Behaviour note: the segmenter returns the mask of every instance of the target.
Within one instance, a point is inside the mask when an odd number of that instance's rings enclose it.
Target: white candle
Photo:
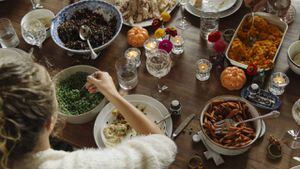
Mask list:
[[[277,76],[273,78],[273,82],[277,84],[284,84],[285,83],[285,79],[281,76]]]
[[[127,54],[127,58],[130,59],[134,59],[138,56],[138,52],[134,51],[129,51]]]

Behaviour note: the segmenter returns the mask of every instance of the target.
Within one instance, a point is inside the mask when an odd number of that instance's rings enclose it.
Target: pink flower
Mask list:
[[[213,48],[214,48],[216,52],[221,53],[223,53],[225,51],[226,47],[226,43],[221,39],[219,40],[218,41],[214,43]]]
[[[171,41],[166,39],[164,40],[163,40],[159,43],[158,48],[164,50],[168,53],[170,53],[173,47],[173,45]]]

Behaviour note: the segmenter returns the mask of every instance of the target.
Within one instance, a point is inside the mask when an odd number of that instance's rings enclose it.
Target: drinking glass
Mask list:
[[[32,5],[33,9],[40,9],[44,7],[40,4],[40,0],[31,0]]]
[[[16,47],[18,46],[20,42],[18,37],[9,19],[4,18],[0,18],[0,43],[3,48]]]
[[[287,13],[291,5],[291,0],[268,0],[267,3],[267,11],[272,14],[276,15],[282,19],[283,21],[287,22]]]
[[[177,27],[183,30],[187,29],[188,28],[190,24],[186,19],[184,16],[184,12],[185,6],[188,2],[188,0],[179,0],[181,12],[181,16],[182,14],[181,18],[178,19],[176,25]]]
[[[159,79],[165,76],[170,72],[172,64],[171,58],[169,54],[165,51],[160,49],[156,49],[152,51],[151,51],[148,56],[146,60],[146,67],[149,73],[153,76],[158,78],[158,92],[160,93],[168,88],[166,85],[161,85]]]
[[[115,64],[115,69],[116,67],[118,81],[121,88],[125,90],[129,90],[134,88],[138,85],[137,69],[135,64],[124,57],[120,57]]]
[[[33,20],[28,20],[21,25],[22,29],[22,35],[25,41],[29,44],[38,46],[40,48],[42,47],[42,43],[45,41],[47,33],[46,34],[46,29],[44,25],[38,20],[36,19],[31,19]]]
[[[210,8],[213,10],[204,13],[201,18],[200,27],[200,33],[201,37],[207,40],[210,33],[218,30],[219,22],[219,14],[217,9],[213,7]]]

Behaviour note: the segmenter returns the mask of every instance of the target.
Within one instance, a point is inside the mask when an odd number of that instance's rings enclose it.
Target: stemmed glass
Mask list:
[[[267,10],[268,12],[276,15],[282,19],[284,21],[289,23],[291,21],[287,20],[289,19],[288,14],[288,12],[290,8],[291,4],[291,0],[268,0],[267,3],[268,5]]]
[[[38,46],[40,50],[42,46],[42,44],[45,41],[47,34],[45,26],[38,20],[36,19],[32,19],[24,22],[21,26],[22,35],[24,39],[28,44]],[[45,56],[44,58],[46,65],[48,68],[53,66]]]
[[[160,93],[168,88],[166,85],[161,85],[159,80],[170,72],[172,64],[171,58],[169,54],[165,51],[160,49],[156,49],[152,51],[151,51],[148,56],[146,60],[146,67],[149,73],[155,77],[159,78],[158,79],[158,92]]]
[[[40,4],[40,0],[31,0],[32,5],[33,9],[40,9],[44,7]]]
[[[184,12],[185,6],[188,2],[188,0],[179,0],[181,12],[181,16],[182,14],[181,18],[178,19],[176,25],[177,27],[183,30],[187,29],[190,24],[185,18],[184,16]]]

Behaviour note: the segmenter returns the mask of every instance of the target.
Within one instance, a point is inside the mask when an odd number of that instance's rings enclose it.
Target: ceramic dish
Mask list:
[[[132,24],[129,23],[125,21],[124,20],[123,24],[130,27],[136,27],[134,26],[143,27],[148,27],[152,25],[152,23],[153,19],[150,19],[140,22]],[[178,3],[178,0],[176,0],[176,4],[168,11],[169,13],[173,12],[173,11],[176,7]],[[110,2],[109,0],[105,0],[103,1]]]
[[[288,63],[291,70],[297,74],[300,75],[300,64],[297,64],[294,60],[296,55],[300,55],[300,47],[300,41],[295,41],[297,42],[292,43],[289,48],[288,51]],[[298,59],[300,60],[300,56],[299,57]]]
[[[222,18],[229,16],[236,12],[241,6],[243,2],[243,0],[237,0],[234,5],[230,8],[224,11],[220,12],[219,13],[219,17]],[[185,7],[186,10],[191,14],[197,17],[201,17],[205,16],[205,13],[202,12],[198,9],[194,7],[191,3],[187,3],[187,5]]]
[[[113,42],[120,32],[122,27],[123,19],[122,20],[122,15],[118,9],[112,5],[108,3],[103,1],[93,0],[83,0],[85,1],[80,1],[67,6],[60,11],[55,17],[52,22],[51,29],[51,36],[53,40],[57,45],[66,50],[72,53],[79,54],[89,54],[91,50],[85,49],[87,50],[79,50],[67,48],[61,40],[58,35],[58,31],[57,31],[60,24],[71,17],[77,10],[87,8],[91,10],[100,10],[104,17],[108,20],[114,16],[116,17],[117,21],[116,32],[115,34],[109,41],[102,45],[94,48],[95,51],[99,51],[102,50],[107,47]]]
[[[271,24],[275,25],[279,27],[283,33],[280,43],[278,47],[275,55],[272,61],[274,64],[277,57],[282,44],[285,36],[288,29],[288,25],[284,22],[278,17],[268,13],[262,12],[257,12],[256,11],[255,16],[259,16],[263,18],[269,22]],[[242,24],[245,20],[245,19],[251,15],[250,13],[246,15],[245,15],[239,25],[235,32],[235,33],[229,45],[228,46],[226,53],[226,57],[230,62],[232,65],[245,69],[247,69],[248,65],[244,64],[234,60],[229,57],[229,52],[231,48],[233,42],[237,35],[238,30],[241,29]],[[264,70],[269,70],[270,68],[266,69]],[[261,71],[262,71],[262,69],[258,70]]]
[[[237,1],[237,0],[206,0],[202,0],[201,6],[198,8],[197,9],[202,12],[212,12],[216,10],[220,12],[226,11],[227,10],[231,8]],[[190,0],[189,3],[190,4],[194,6],[195,0]]]
[[[204,115],[207,110],[213,101],[219,100],[228,101],[240,101],[245,102],[248,108],[249,108],[249,112],[251,113],[252,117],[256,117],[260,115],[259,114],[254,106],[253,106],[246,100],[240,97],[235,96],[223,95],[225,96],[220,96],[213,98],[206,103],[202,111],[200,118],[200,126],[204,136],[205,141],[210,148],[216,152],[217,152],[223,155],[230,155],[228,156],[238,155],[243,153],[250,149],[253,143],[259,138],[261,133],[262,133],[262,121],[261,119],[254,121],[253,122],[255,130],[256,135],[254,139],[248,144],[244,146],[238,147],[229,147],[221,145],[216,143],[207,135],[203,126]]]
[[[169,114],[169,113],[165,106],[161,103],[155,99],[151,97],[143,95],[138,95],[134,94],[136,95],[128,95],[124,97],[125,99],[131,103],[136,106],[145,106],[145,112],[147,117],[153,121],[157,120],[157,121],[162,119],[164,117]],[[96,143],[98,147],[102,148],[107,147],[106,140],[103,133],[104,128],[109,124],[115,119],[111,112],[115,109],[115,106],[109,102],[102,110],[97,117],[94,126],[94,138]],[[166,123],[162,123],[162,129],[165,130],[165,134],[169,137],[171,136],[172,132],[172,122],[171,118],[169,118],[164,122]],[[130,138],[124,138],[126,139],[124,140],[128,139]]]
[[[85,123],[90,121],[94,119],[95,117],[102,109],[105,105],[107,102],[106,98],[104,97],[102,100],[96,107],[89,111],[78,115],[68,115],[60,112],[59,115],[66,119],[66,120],[68,123],[79,124]],[[65,79],[78,72],[85,72],[91,74],[99,70],[95,68],[90,66],[84,65],[76,65],[78,66],[73,66],[63,70],[54,76],[53,81],[56,89],[57,87],[61,81]]]
[[[55,14],[51,11],[47,9],[36,9],[29,12],[23,17],[21,21],[21,25],[28,20],[32,19],[36,19],[40,21],[41,23],[45,25],[47,33],[47,38],[50,37],[50,28],[52,20],[55,16]]]
[[[300,124],[300,99],[298,99],[294,104],[292,108],[292,114],[294,119],[299,126]]]

